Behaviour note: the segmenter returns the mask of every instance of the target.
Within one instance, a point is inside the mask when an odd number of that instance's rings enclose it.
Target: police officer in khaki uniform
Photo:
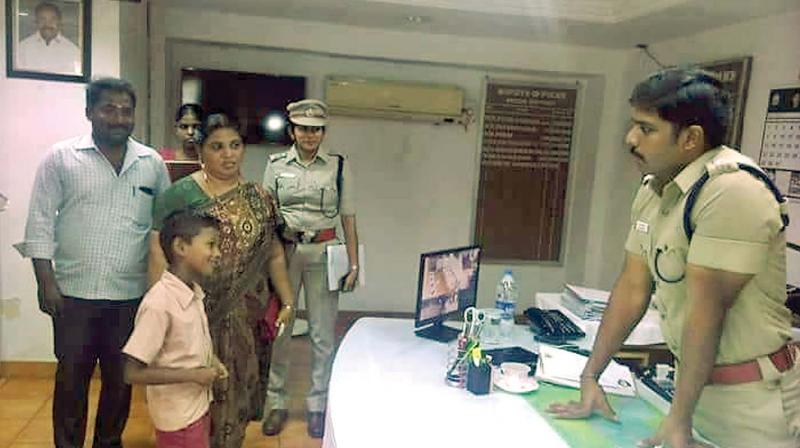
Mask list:
[[[338,291],[328,291],[326,264],[326,246],[339,243],[336,233],[337,222],[341,221],[351,271],[340,281],[344,290],[353,290],[358,274],[357,238],[352,175],[346,157],[326,151],[322,146],[327,120],[327,107],[322,101],[307,99],[286,106],[290,123],[289,131],[295,144],[286,152],[271,156],[265,171],[263,185],[276,200],[284,223],[281,233],[287,245],[287,255],[289,259],[289,279],[297,295],[302,284],[304,290],[313,352],[311,387],[306,400],[309,436],[319,438],[323,436],[328,385],[333,358],[334,332],[338,309]],[[266,405],[269,411],[263,423],[262,429],[265,435],[277,435],[286,423],[289,403],[286,388],[289,365],[289,348],[294,318],[282,334],[273,344]]]
[[[657,432],[641,446],[682,448],[703,445],[693,438],[692,427],[709,440],[722,447],[800,447],[800,371],[797,346],[790,342],[790,315],[785,303],[785,243],[782,199],[751,159],[722,145],[728,121],[728,98],[712,75],[696,70],[670,69],[653,75],[635,87],[631,98],[632,124],[626,138],[635,160],[646,177],[634,200],[624,268],[614,287],[591,356],[581,376],[581,402],[551,405],[550,412],[565,418],[585,418],[596,412],[610,419],[617,419],[596,380],[638,322],[652,300],[661,316],[661,329],[675,358],[678,375],[671,408]],[[704,185],[697,183],[707,175]]]

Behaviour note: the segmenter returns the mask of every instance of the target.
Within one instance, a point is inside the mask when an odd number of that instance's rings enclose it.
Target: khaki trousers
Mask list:
[[[760,381],[736,385],[710,385],[705,387],[702,394],[694,415],[694,427],[704,436],[722,448],[752,448],[756,447],[783,448],[800,448],[800,363],[781,374],[765,356],[758,360],[764,378]],[[800,350],[795,346],[795,356],[800,356]]]
[[[328,385],[332,367],[335,338],[334,332],[338,311],[338,291],[328,291],[326,265],[327,259],[326,250],[327,244],[337,244],[336,240],[324,243],[298,244],[287,247],[289,280],[295,293],[295,303],[298,303],[299,289],[303,287],[312,347],[312,357],[311,386],[306,398],[306,407],[309,412],[323,412],[326,408]],[[294,315],[282,335],[274,341],[266,399],[266,409],[289,409],[289,399],[286,387],[290,369],[290,345],[294,320]]]

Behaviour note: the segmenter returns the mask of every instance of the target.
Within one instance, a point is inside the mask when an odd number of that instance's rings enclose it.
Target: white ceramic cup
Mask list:
[[[525,364],[513,362],[505,362],[500,365],[500,371],[505,381],[512,385],[518,386],[526,383],[527,382],[531,367]]]

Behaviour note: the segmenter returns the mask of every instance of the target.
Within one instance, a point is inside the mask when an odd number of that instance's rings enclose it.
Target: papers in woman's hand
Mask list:
[[[540,343],[536,375],[538,380],[575,388],[580,388],[580,376],[588,359],[587,357],[573,352],[546,345]],[[627,396],[636,396],[635,383],[631,371],[626,367],[612,360],[599,379],[599,384],[606,393]]]
[[[329,292],[339,290],[339,282],[341,278],[349,273],[351,264],[349,260],[345,244],[327,245],[327,263],[328,285]],[[365,264],[364,245],[358,244],[359,262],[358,286],[363,287],[365,284]]]

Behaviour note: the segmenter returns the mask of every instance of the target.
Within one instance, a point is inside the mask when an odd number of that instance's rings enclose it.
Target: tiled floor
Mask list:
[[[53,447],[51,414],[53,382],[48,379],[10,378],[6,380],[0,380],[0,448],[18,448]],[[289,389],[292,397],[289,422],[284,430],[279,436],[267,437],[261,434],[260,423],[251,423],[248,427],[244,447],[275,448],[273,447],[292,448],[321,447],[321,441],[307,437],[303,396],[308,388],[310,378],[310,345],[307,337],[297,337],[292,340],[292,378],[289,382]],[[144,401],[144,388],[136,387],[134,392],[130,415],[123,438],[125,448],[154,447],[153,430]],[[99,381],[93,381],[90,393],[91,401],[86,447],[90,447],[90,441],[99,389]],[[338,332],[340,336],[345,330],[341,325]]]

